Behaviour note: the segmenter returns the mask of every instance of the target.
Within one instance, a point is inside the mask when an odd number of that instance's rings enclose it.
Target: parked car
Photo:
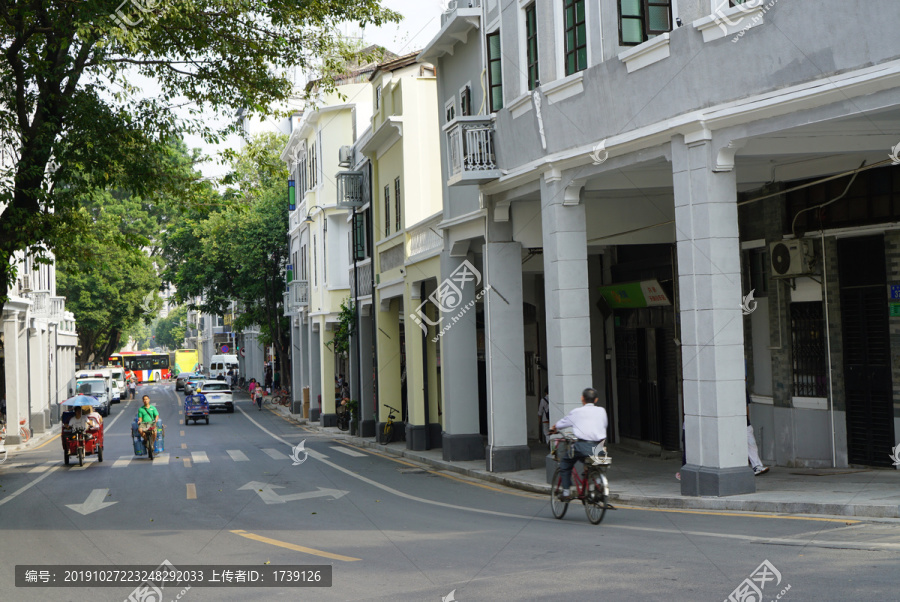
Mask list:
[[[96,410],[103,416],[108,416],[110,412],[110,399],[108,385],[108,381],[101,377],[90,377],[76,380],[76,393],[96,397],[100,403]]]
[[[183,372],[178,374],[175,380],[175,391],[183,390],[187,381],[195,377],[200,376],[195,373],[191,372]]]
[[[208,402],[210,410],[217,409],[224,409],[230,413],[234,413],[234,408],[232,392],[226,382],[215,380],[208,380],[202,382],[197,392],[205,396]]]

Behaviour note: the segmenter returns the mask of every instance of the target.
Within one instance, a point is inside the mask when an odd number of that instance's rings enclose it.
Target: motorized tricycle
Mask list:
[[[164,425],[160,422],[146,426],[142,429],[139,422],[139,417],[136,416],[132,425],[132,434],[134,451],[135,455],[141,456],[146,454],[151,461],[154,456],[164,452]]]
[[[103,424],[90,429],[63,427],[61,440],[64,454],[64,465],[70,465],[70,456],[75,456],[78,460],[79,466],[83,466],[85,456],[96,455],[99,462],[103,461],[104,440],[103,435]],[[70,417],[74,416],[74,412],[64,412],[62,416],[62,423],[66,426]]]
[[[189,424],[189,420],[193,420],[195,424],[201,419],[205,419],[206,424],[209,424],[209,404],[204,394],[194,394],[186,397],[184,401],[184,419],[185,425]]]

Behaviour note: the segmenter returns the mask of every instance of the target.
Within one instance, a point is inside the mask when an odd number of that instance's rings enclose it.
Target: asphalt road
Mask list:
[[[863,522],[724,513],[670,512],[623,508],[608,512],[601,526],[589,525],[582,507],[572,504],[564,520],[553,519],[547,498],[476,481],[353,447],[240,400],[235,414],[213,413],[209,425],[180,425],[181,398],[171,385],[150,385],[137,392],[150,394],[166,425],[166,452],[153,461],[134,455],[129,430],[139,402],[117,404],[107,419],[105,462],[89,456],[83,468],[63,466],[60,440],[10,458],[0,466],[0,600],[165,600],[469,600],[726,600],[762,566],[762,600],[900,600],[900,521]],[[283,565],[323,565],[332,567],[331,588],[265,587],[164,587],[161,598],[135,593],[135,585],[112,587],[15,587],[15,565],[54,565],[59,580],[73,564],[94,564],[110,570],[127,564],[157,567],[166,561],[176,568],[191,565],[251,565],[268,575]],[[733,600],[760,602],[748,589]],[[292,461],[292,449],[303,440],[306,452],[295,453],[301,464]],[[615,470],[609,477],[615,490]]]

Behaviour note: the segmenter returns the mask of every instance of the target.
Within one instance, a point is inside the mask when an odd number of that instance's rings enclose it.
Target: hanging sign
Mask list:
[[[612,309],[619,309],[638,308],[660,306],[668,306],[672,303],[657,280],[645,280],[647,281],[625,283],[600,287],[600,293]]]

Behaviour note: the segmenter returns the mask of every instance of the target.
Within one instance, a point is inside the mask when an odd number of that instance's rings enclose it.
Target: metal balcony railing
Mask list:
[[[339,207],[350,208],[356,208],[361,207],[365,204],[366,200],[364,181],[364,173],[360,171],[343,171],[336,174],[337,199],[335,204]]]
[[[294,280],[289,284],[290,302],[292,307],[295,311],[303,307],[307,307],[309,303],[309,285],[308,280]]]
[[[496,159],[493,140],[494,128],[491,118],[484,116],[461,116],[450,122],[445,128],[447,139],[449,184],[464,183],[483,183],[498,178],[500,174]]]
[[[356,268],[358,272],[356,275],[359,283],[359,297],[371,296],[372,292],[372,264],[370,261],[363,264],[358,263]],[[352,264],[349,269],[350,294],[351,298],[356,298],[354,272],[354,268]]]

